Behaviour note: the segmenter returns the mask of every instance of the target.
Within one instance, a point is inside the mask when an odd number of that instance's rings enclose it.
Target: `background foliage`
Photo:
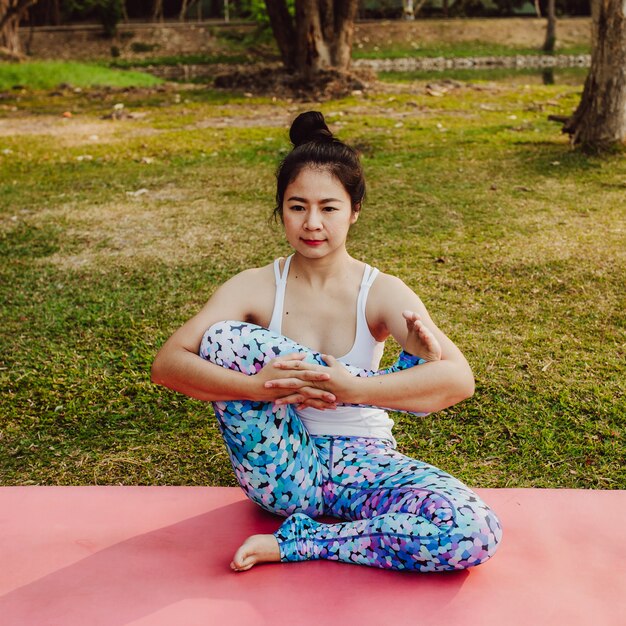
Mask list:
[[[132,20],[151,20],[154,14],[154,3],[137,0],[40,0],[30,11],[30,22],[37,25],[66,23],[86,20],[101,21],[110,32],[111,25],[122,19],[124,12]],[[452,0],[447,10],[448,17],[502,16],[521,15],[536,16],[535,4],[527,0]],[[402,0],[360,0],[359,15],[360,19],[401,18],[403,14]],[[268,23],[264,0],[229,0],[228,7],[230,18],[252,20],[262,24]],[[223,19],[225,14],[224,0],[200,0],[196,2],[188,2],[187,19]],[[556,0],[557,15],[569,16],[590,15],[590,6],[588,0]],[[440,0],[426,0],[419,9],[418,17],[439,17],[444,15],[444,3]],[[163,15],[165,19],[178,19],[181,11],[182,0],[163,0]],[[546,0],[542,0],[539,4],[542,16],[546,14]],[[287,0],[287,5],[292,8],[295,0]]]

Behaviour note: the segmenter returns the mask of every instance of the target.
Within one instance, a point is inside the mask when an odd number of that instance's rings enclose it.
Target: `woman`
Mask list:
[[[495,551],[502,533],[497,518],[473,492],[445,472],[396,452],[391,420],[382,408],[422,414],[441,410],[473,395],[474,379],[468,363],[453,342],[436,327],[418,296],[398,278],[381,273],[349,255],[346,246],[347,233],[359,217],[365,190],[363,172],[356,152],[333,137],[320,113],[310,111],[297,117],[289,131],[294,148],[277,170],[277,213],[294,254],[264,267],[243,271],[221,286],[202,309],[164,344],[153,364],[153,381],[195,398],[212,402],[238,481],[249,497],[264,508],[288,518],[273,535],[253,535],[237,550],[230,567],[239,572],[265,561],[293,561],[322,558],[386,568],[426,572],[468,568],[486,561]],[[389,370],[376,372],[386,338],[392,335],[404,350]],[[345,521],[322,525],[313,518],[326,514]]]

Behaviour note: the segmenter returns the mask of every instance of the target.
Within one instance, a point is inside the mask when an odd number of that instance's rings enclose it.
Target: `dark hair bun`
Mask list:
[[[327,126],[321,112],[315,111],[309,111],[299,115],[293,122],[289,134],[292,145],[297,146],[314,141],[321,142],[330,142],[334,140],[334,136]]]

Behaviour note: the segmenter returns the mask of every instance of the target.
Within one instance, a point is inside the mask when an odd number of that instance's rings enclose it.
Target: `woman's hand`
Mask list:
[[[336,396],[322,385],[330,379],[328,368],[314,364],[303,362],[307,354],[299,353],[293,353],[275,358],[268,363],[253,377],[260,386],[255,394],[255,400],[266,401],[272,401],[277,405],[296,404],[300,407],[307,406],[323,410],[336,408]]]
[[[268,388],[284,390],[297,389],[297,392],[283,397],[276,401],[278,404],[297,403],[298,409],[307,407],[320,408],[335,408],[337,402],[350,403],[356,379],[335,357],[328,355],[321,355],[327,366],[305,362],[300,358],[293,359],[291,354],[275,361],[274,368],[286,375],[269,380],[265,383]],[[333,397],[332,407],[326,403]],[[326,395],[319,396],[319,391]],[[321,398],[325,404],[320,404]]]
[[[408,353],[421,358],[426,361],[439,361],[441,358],[442,350],[440,344],[434,335],[422,321],[421,316],[410,310],[405,310],[402,314],[406,322],[407,330],[407,338],[405,343],[404,350]]]

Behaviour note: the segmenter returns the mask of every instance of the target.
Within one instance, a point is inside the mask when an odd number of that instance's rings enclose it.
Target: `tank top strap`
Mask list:
[[[380,271],[376,268],[372,268],[370,265],[366,264],[363,276],[362,284],[362,288],[369,289],[373,283]]]
[[[286,257],[282,273],[280,271],[280,258],[274,261],[274,270],[276,287],[275,296],[274,307],[271,319],[268,328],[271,331],[281,334],[282,322],[282,315],[284,307],[284,302],[287,278],[290,265],[293,255]]]
[[[371,287],[379,272],[378,268],[372,268],[370,265],[366,264],[358,297],[357,306],[357,339],[359,339],[359,334],[362,333],[369,337],[369,331],[367,327],[366,317],[365,313],[368,295]]]
[[[370,288],[378,274],[379,270],[366,264],[358,296],[357,303],[356,336],[352,347],[350,351],[340,359],[342,362],[347,363],[368,369],[377,369],[382,353],[383,343],[379,343],[371,334],[367,323],[366,312],[367,301]]]
[[[280,264],[281,258],[275,259],[274,264],[274,269],[276,284],[276,286],[282,285],[286,285],[286,282],[289,270],[290,265],[293,255],[291,255],[286,258],[282,273],[281,274],[280,268]]]
[[[280,265],[280,258],[278,258],[274,260],[273,266],[275,278],[275,285],[278,286],[281,280]]]

